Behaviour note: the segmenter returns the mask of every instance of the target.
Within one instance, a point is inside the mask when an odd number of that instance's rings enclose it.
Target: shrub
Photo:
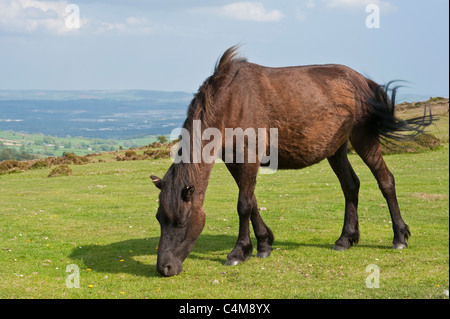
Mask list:
[[[428,133],[420,133],[414,140],[396,141],[392,141],[390,140],[386,141],[382,141],[382,151],[384,155],[390,154],[411,153],[418,153],[426,151],[435,149],[441,145],[442,145],[441,141],[433,135]],[[354,150],[350,142],[348,148],[348,153],[354,153]]]
[[[125,157],[131,158],[136,156],[136,152],[131,150],[129,150],[125,152]]]
[[[46,160],[39,160],[37,161],[31,165],[31,169],[37,169],[46,168],[50,166],[49,162]]]
[[[63,164],[56,167],[49,173],[48,177],[55,177],[64,176],[68,176],[72,175],[72,171],[70,167],[66,164]]]
[[[155,151],[151,149],[148,149],[144,151],[143,154],[144,156],[152,158],[153,155]]]
[[[441,141],[438,138],[431,134],[427,133],[423,133],[418,136],[417,137],[416,142],[420,145],[426,148],[430,149],[434,149],[439,146],[441,145]]]
[[[155,150],[149,149],[145,151],[144,150],[144,155],[148,158],[152,159],[167,158],[170,156],[170,150],[166,149],[157,149]]]
[[[429,101],[432,102],[444,101],[446,99],[442,97],[430,97]]]
[[[1,162],[0,163],[0,172],[7,172],[17,167],[19,163],[17,160],[6,160]]]
[[[71,153],[64,153],[64,155],[62,158],[63,163],[68,164],[72,164],[79,165],[87,163],[90,161],[88,157],[80,156],[75,155],[77,154]]]

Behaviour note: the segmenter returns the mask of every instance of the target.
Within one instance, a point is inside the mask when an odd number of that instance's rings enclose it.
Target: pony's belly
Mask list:
[[[311,156],[311,154],[295,153],[289,152],[287,153],[283,152],[279,152],[278,161],[278,169],[299,169],[313,165],[319,162],[328,157],[323,154],[313,154],[316,156]]]
[[[348,139],[348,135],[341,135],[331,139],[309,139],[305,138],[297,140],[297,144],[284,143],[281,140],[278,146],[278,169],[299,169],[316,164],[323,160],[328,158],[335,154],[336,152]]]

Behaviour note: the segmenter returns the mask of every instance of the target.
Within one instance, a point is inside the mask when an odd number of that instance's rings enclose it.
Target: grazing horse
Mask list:
[[[347,157],[347,145],[349,140],[357,153],[371,170],[388,205],[393,225],[393,248],[398,249],[406,248],[410,231],[401,216],[397,200],[393,176],[383,160],[379,139],[389,138],[400,139],[417,135],[432,122],[432,114],[408,120],[398,120],[394,114],[396,88],[391,90],[388,86],[381,86],[346,66],[333,64],[272,68],[251,63],[238,55],[236,45],[225,51],[216,65],[214,72],[200,87],[189,106],[183,127],[192,139],[178,149],[178,155],[185,153],[184,160],[173,163],[163,178],[151,176],[153,183],[160,189],[159,206],[156,217],[160,224],[161,231],[157,259],[157,271],[164,276],[178,275],[182,270],[182,263],[191,251],[205,224],[205,214],[203,206],[207,185],[214,162],[203,158],[195,161],[188,148],[195,148],[194,133],[194,121],[200,121],[202,134],[209,128],[214,128],[224,136],[227,128],[255,129],[264,127],[267,139],[269,129],[277,128],[278,140],[277,148],[277,169],[300,169],[327,159],[340,182],[345,198],[345,217],[342,232],[332,249],[344,251],[359,241],[357,206],[360,182]],[[270,256],[274,239],[273,233],[263,220],[259,212],[254,191],[261,160],[260,155],[253,161],[237,162],[235,154],[232,161],[225,161],[226,166],[238,185],[239,193],[237,208],[239,219],[239,233],[235,248],[228,254],[226,265],[234,265],[243,262],[252,256],[253,250],[249,227],[250,220],[257,240],[257,256],[262,258]],[[215,144],[221,151],[214,153],[216,157],[223,157],[226,142],[222,137]],[[248,135],[244,145],[246,154],[250,152]],[[264,145],[268,151],[270,145],[266,141]],[[200,147],[205,148],[205,143],[201,140]]]

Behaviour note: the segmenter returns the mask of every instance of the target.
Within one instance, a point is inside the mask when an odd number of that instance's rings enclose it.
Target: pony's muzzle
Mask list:
[[[172,276],[177,275],[182,271],[182,264],[173,263],[169,263],[162,266],[157,265],[157,270],[159,274],[163,276],[168,277]]]

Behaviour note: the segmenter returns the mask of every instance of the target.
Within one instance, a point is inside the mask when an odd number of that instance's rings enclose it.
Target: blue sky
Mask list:
[[[98,89],[102,90],[145,89],[194,92],[211,72],[219,55],[231,45],[242,44],[241,52],[252,62],[269,66],[280,66],[331,63],[345,64],[380,83],[395,79],[410,81],[404,93],[449,96],[449,0],[443,0],[282,0],[278,1],[148,0],[72,0],[68,1],[0,0],[0,89]],[[379,28],[367,28],[366,19],[373,12],[366,12],[367,4],[376,4],[379,9]],[[80,28],[69,28],[66,19],[75,11],[65,11],[70,3],[77,5],[80,19]]]

